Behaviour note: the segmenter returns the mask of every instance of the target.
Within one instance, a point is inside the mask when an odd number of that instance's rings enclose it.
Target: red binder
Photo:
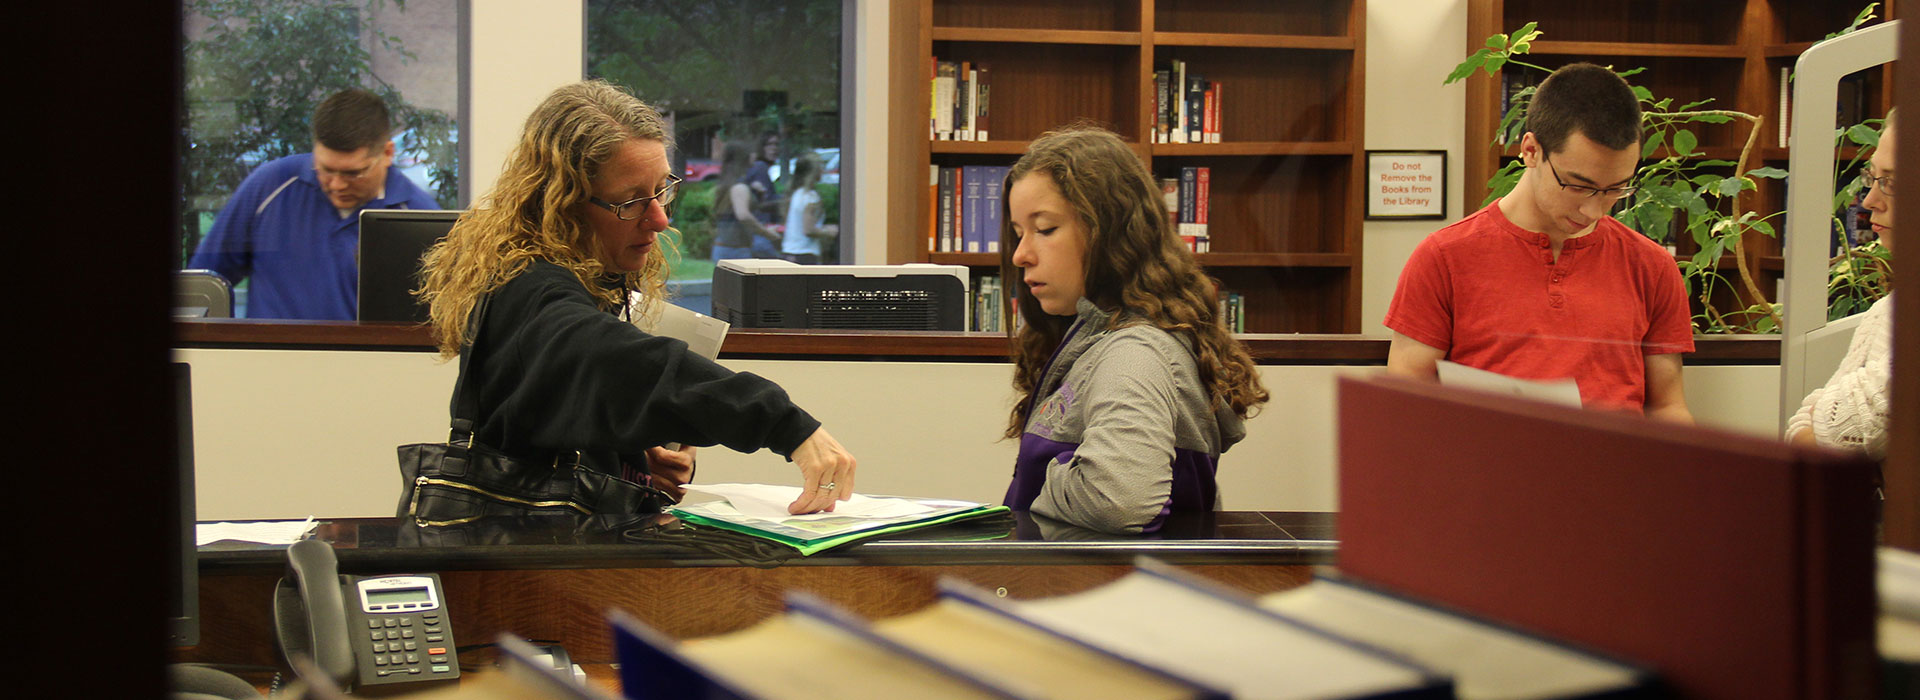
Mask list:
[[[1861,458],[1709,429],[1675,426],[1632,415],[1587,411],[1385,377],[1340,381],[1340,570],[1361,580],[1647,665],[1683,698],[1870,698],[1875,686],[1872,465]]]

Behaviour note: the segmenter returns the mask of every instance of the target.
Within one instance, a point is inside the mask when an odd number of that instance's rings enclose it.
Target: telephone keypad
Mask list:
[[[448,634],[442,614],[409,614],[403,615],[378,615],[367,620],[370,638],[372,642],[370,658],[374,677],[387,678],[397,675],[431,674],[435,676],[455,674],[451,649],[445,644]]]

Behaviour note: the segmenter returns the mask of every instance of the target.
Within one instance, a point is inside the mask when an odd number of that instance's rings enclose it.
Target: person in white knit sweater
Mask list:
[[[1789,441],[1799,444],[1816,444],[1863,451],[1877,458],[1885,458],[1890,393],[1892,338],[1892,293],[1870,306],[1857,327],[1843,361],[1826,384],[1808,395],[1785,429]],[[1894,220],[1891,184],[1894,173],[1894,117],[1890,114],[1868,168],[1869,188],[1862,205],[1870,212],[1871,227],[1883,245],[1892,252]]]

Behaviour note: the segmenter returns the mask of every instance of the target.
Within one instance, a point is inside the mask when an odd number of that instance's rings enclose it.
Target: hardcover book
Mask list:
[[[1340,567],[1343,574],[1387,590],[1654,668],[1675,694],[1703,698],[1856,698],[1876,671],[1873,636],[1873,467],[1864,457],[1782,444],[1776,440],[1381,377],[1341,380],[1339,393]]]

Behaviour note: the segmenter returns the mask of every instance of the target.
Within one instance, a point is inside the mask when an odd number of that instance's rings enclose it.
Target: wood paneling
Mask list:
[[[441,573],[450,623],[460,645],[489,642],[502,633],[561,642],[577,663],[607,663],[616,661],[604,613],[618,607],[676,639],[697,638],[740,630],[779,612],[787,592],[806,591],[868,618],[902,615],[932,603],[940,577],[953,577],[992,591],[1004,588],[1009,598],[1032,599],[1084,591],[1120,578],[1133,568],[1125,565],[1057,565],[1049,566],[794,566],[766,569],[738,567],[455,571]],[[204,634],[201,645],[180,655],[184,659],[243,664],[280,665],[272,636],[272,592],[278,576],[266,575],[203,576],[201,602]],[[1252,596],[1289,589],[1311,579],[1311,567],[1284,565],[1196,565],[1179,567]]]
[[[1912,408],[1920,405],[1920,305],[1909,299],[1894,306],[1893,348],[1895,353],[1890,405],[1910,407],[1893,411],[1889,418],[1889,455],[1884,467],[1885,482],[1884,539],[1887,544],[1911,551],[1920,551],[1920,411]],[[1907,108],[1907,115],[1920,114],[1920,71],[1909,70],[1896,74],[1901,96],[1899,104]],[[1920,280],[1920,256],[1911,251],[1894,257],[1895,277],[1909,281]],[[1900,29],[1900,52],[1909,56],[1920,55],[1920,25],[1909,23]],[[1920,163],[1920,137],[1896,138],[1897,158]],[[1914,177],[1895,181],[1896,194],[1907,201],[1920,201],[1920,186]],[[1909,115],[1904,123],[1913,124]]]
[[[1154,4],[1156,30],[1161,32],[1325,36],[1331,37],[1349,35],[1349,16],[1333,9],[1341,7],[1341,3],[1324,0],[1157,0]]]
[[[1681,2],[1666,0],[1505,0],[1506,16],[1518,20],[1507,29],[1515,29],[1523,22],[1538,20],[1545,33],[1541,39],[1560,41],[1651,43],[1660,44],[1736,44],[1741,26],[1735,19],[1742,16],[1747,0],[1688,0]],[[1470,47],[1476,47],[1480,37],[1470,37]]]
[[[1209,229],[1213,251],[1224,254],[1247,253],[1327,253],[1352,255],[1344,221],[1352,198],[1345,175],[1352,162],[1349,156],[1281,158],[1251,157],[1194,158],[1186,157],[1155,158],[1154,165],[1159,177],[1177,177],[1182,166],[1201,165],[1211,168],[1211,200]]]
[[[933,4],[931,16],[934,26],[1026,29],[1053,29],[1099,31],[1139,31],[1139,1],[1117,0],[970,0],[966,2],[942,2]]]
[[[1139,59],[1139,46],[1077,45],[1046,43],[987,43],[934,41],[932,52],[943,60],[983,63],[991,67],[991,136],[997,140],[1028,141],[1049,130],[1081,121],[1090,121],[1113,130],[1131,141],[1142,137],[1137,107],[1139,96],[1133,73]],[[925,134],[924,122],[918,132]]]

